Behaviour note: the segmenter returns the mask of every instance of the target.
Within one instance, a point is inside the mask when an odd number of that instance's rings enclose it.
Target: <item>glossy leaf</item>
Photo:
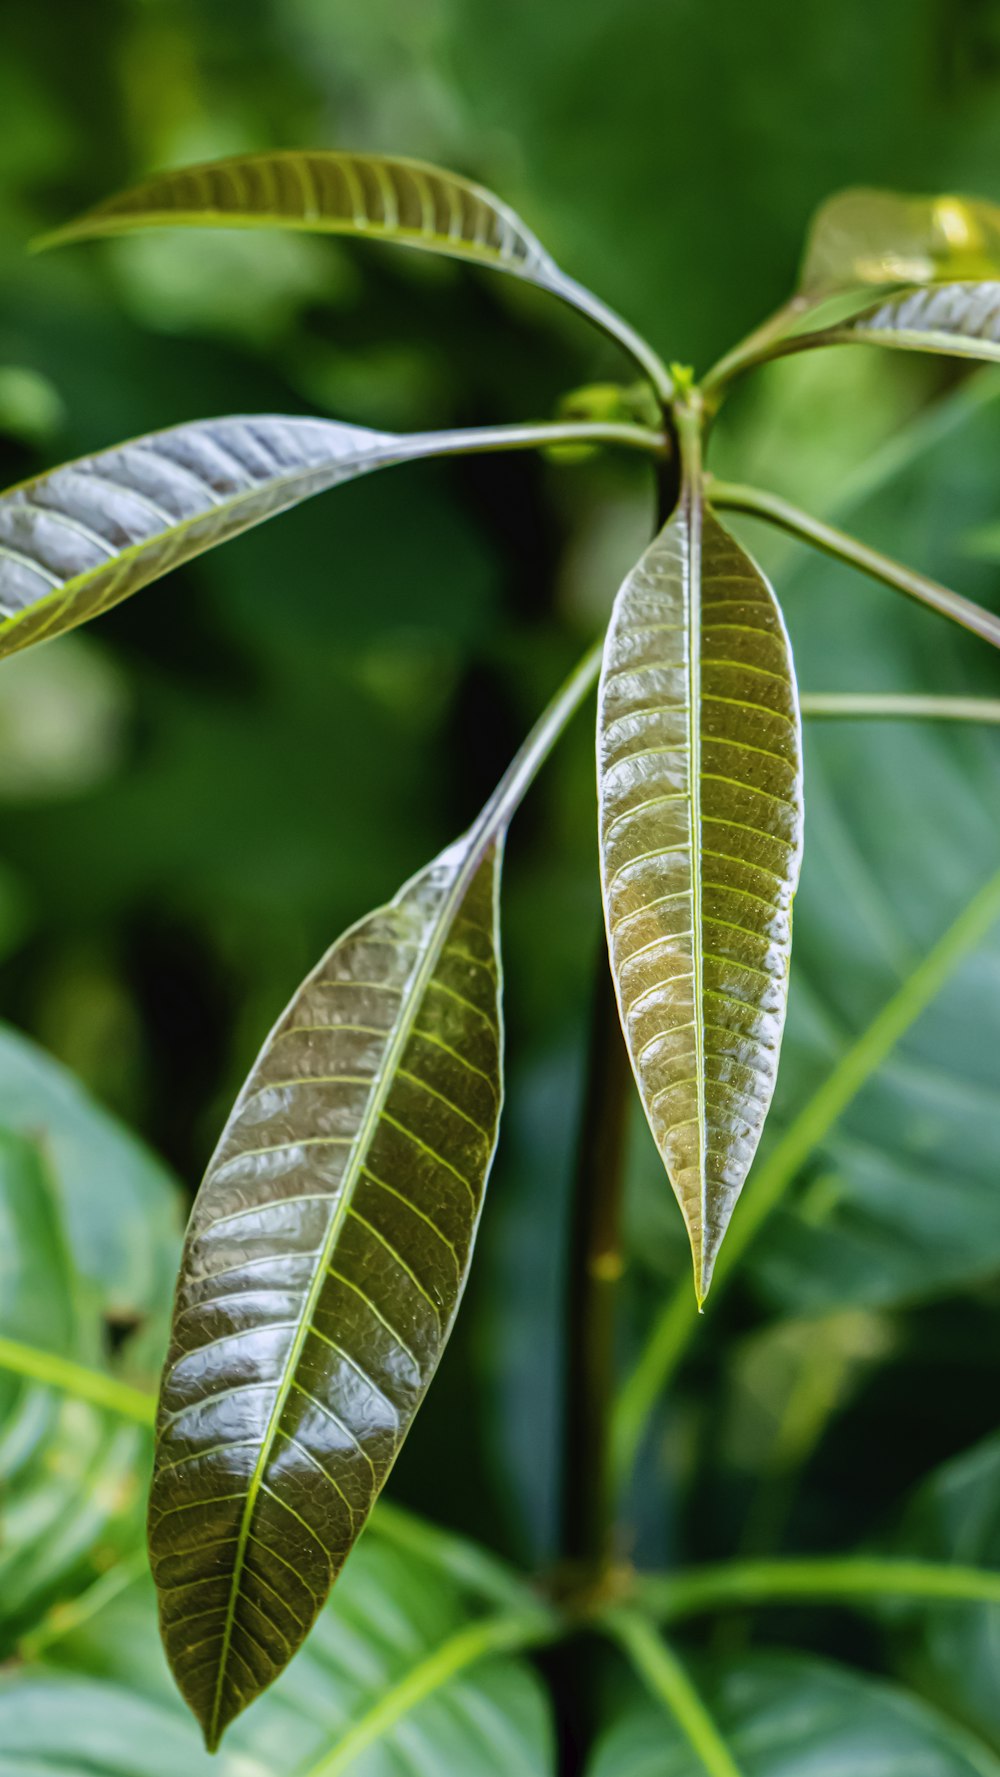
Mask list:
[[[471,833],[335,944],[277,1024],[253,1069],[210,1164],[189,1228],[162,1391],[149,1540],[166,1644],[181,1688],[214,1747],[227,1723],[279,1672],[304,1637],[364,1523],[436,1368],[461,1296],[496,1138],[501,1098],[500,976],[495,913],[503,835],[483,817]]]
[[[1000,276],[1000,205],[952,195],[925,197],[859,188],[836,193],[819,208],[810,227],[800,282],[800,293],[814,301],[866,285],[925,284],[942,281],[993,279]]]
[[[906,1692],[828,1663],[775,1652],[751,1656],[699,1674],[699,1687],[743,1777],[876,1777],[917,1777],[1000,1777],[1000,1762],[975,1737]],[[656,1703],[637,1694],[625,1703],[600,1739],[588,1770],[588,1777],[701,1777],[708,1768],[690,1747],[677,1724]]]
[[[47,1626],[26,1659],[0,1677],[0,1777],[18,1777],[35,1768],[63,1777],[181,1777],[320,1777],[344,1769],[353,1777],[399,1777],[400,1771],[454,1772],[468,1777],[552,1777],[555,1763],[550,1712],[541,1684],[524,1658],[488,1645],[498,1620],[509,1624],[508,1643],[515,1647],[517,1615],[484,1615],[480,1601],[427,1562],[368,1536],[294,1667],[234,1729],[218,1757],[209,1757],[171,1681],[156,1628],[156,1606],[148,1576],[115,1571],[93,1597]],[[336,1763],[338,1746],[362,1725],[370,1736],[367,1747],[341,1766]],[[523,1606],[522,1639],[530,1642],[533,1606]],[[462,1645],[467,1657],[450,1665],[440,1655]],[[399,1708],[400,1686],[414,1687]]]
[[[829,337],[836,341],[875,344],[895,349],[923,351],[1000,362],[1000,283],[994,281],[941,285],[905,292],[871,309],[841,327],[832,329]]]
[[[431,438],[417,434],[408,440],[320,420],[259,416],[198,422],[153,434],[58,468],[0,495],[0,657],[61,633],[97,615],[184,562],[318,492],[373,469],[437,448]]]
[[[689,494],[619,591],[608,634],[599,700],[598,761],[602,874],[610,952],[625,1034],[643,1105],[689,1231],[699,1300],[707,1293],[717,1252],[752,1160],[772,1095],[786,1005],[792,904],[799,868],[802,811],[800,726],[792,658],[779,607],[765,578],[696,494]]]
[[[70,1598],[116,1555],[140,1546],[151,1439],[143,1428],[34,1379],[49,1355],[89,1365],[107,1376],[149,1383],[163,1346],[180,1226],[179,1194],[166,1173],[79,1089],[62,1068],[12,1031],[0,1030],[0,1499],[0,1655],[10,1652],[15,1635],[46,1605]],[[121,1334],[112,1352],[112,1327]]]

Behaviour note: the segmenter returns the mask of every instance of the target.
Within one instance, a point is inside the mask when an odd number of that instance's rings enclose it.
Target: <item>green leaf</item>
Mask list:
[[[414,459],[469,451],[522,448],[567,440],[622,443],[658,453],[661,439],[646,428],[620,424],[519,426],[393,435],[328,421],[278,416],[243,416],[191,423],[152,434],[52,470],[0,495],[0,658],[90,620],[169,571],[307,498],[376,469]]]
[[[0,1653],[9,1652],[15,1635],[48,1604],[71,1596],[121,1553],[141,1545],[145,1485],[151,1442],[146,1430],[65,1391],[54,1391],[37,1380],[51,1361],[90,1364],[112,1387],[122,1378],[149,1374],[163,1347],[179,1228],[179,1195],[165,1173],[91,1103],[63,1070],[11,1031],[0,1034],[0,1486],[3,1522],[0,1540]],[[118,1349],[112,1349],[112,1328],[119,1331]]]
[[[324,151],[286,151],[240,156],[166,172],[101,203],[40,241],[43,247],[148,227],[176,226],[283,227],[377,239],[478,262],[553,288],[562,278],[554,262],[516,214],[498,198],[480,186],[435,166],[404,157]]]
[[[489,191],[446,170],[404,157],[330,151],[286,151],[242,156],[167,172],[104,202],[36,243],[43,247],[152,227],[179,226],[259,228],[279,227],[378,240],[457,258],[503,271],[549,291],[587,315],[634,357],[663,397],[670,397],[673,386],[666,368],[644,340],[588,290],[563,273],[518,215]]]
[[[43,1766],[49,1777],[164,1777],[322,1777],[397,1777],[401,1771],[453,1772],[469,1777],[553,1777],[555,1762],[549,1707],[541,1685],[528,1664],[511,1650],[545,1638],[550,1629],[545,1612],[533,1604],[486,1616],[474,1595],[420,1558],[366,1536],[296,1665],[237,1726],[219,1757],[209,1758],[170,1680],[157,1631],[153,1589],[146,1575],[117,1570],[95,1594],[95,1609],[55,1628],[42,1651],[0,1677],[0,1777],[20,1777]]]
[[[699,1689],[743,1777],[881,1777],[1000,1777],[1000,1762],[970,1735],[908,1693],[831,1664],[786,1653],[756,1655],[707,1670]],[[588,1770],[588,1777],[702,1777],[709,1768],[692,1750],[678,1725],[654,1703],[636,1693],[619,1707],[615,1718],[601,1736]]]
[[[774,594],[759,570],[696,494],[689,494],[618,593],[607,639],[599,702],[598,737],[601,860],[610,953],[625,1035],[646,1115],[689,1229],[699,1301],[706,1295],[719,1246],[749,1170],[773,1092],[787,996],[792,901],[798,877],[802,820],[801,737],[794,673],[788,639]]]
[[[826,337],[835,343],[875,344],[899,350],[924,351],[1000,363],[1000,282],[952,283],[908,291],[870,309],[840,327],[832,328]]]
[[[58,468],[0,496],[0,657],[71,628],[99,614],[170,570],[319,491],[427,448],[364,429],[317,420],[262,416],[198,422],[159,432]]]
[[[988,202],[951,195],[924,197],[858,188],[837,193],[822,205],[811,223],[799,286],[801,294],[813,302],[866,285],[925,284],[944,281],[993,279],[1000,276],[1000,207]]]
[[[974,1726],[1000,1752],[1000,1696],[997,1685],[997,1649],[1000,1638],[1000,1603],[953,1603],[925,1614],[909,1607],[893,1609],[892,1618],[906,1626],[900,1634],[906,1675],[925,1693]],[[973,1562],[1000,1571],[1000,1435],[994,1435],[937,1470],[918,1490],[902,1519],[892,1547],[899,1555],[933,1560]]]
[[[502,836],[490,807],[469,834],[334,945],[273,1030],[233,1111],[202,1186],[189,1228],[161,1399],[149,1532],[165,1640],[178,1681],[214,1748],[226,1724],[281,1670],[306,1633],[365,1521],[436,1368],[461,1297],[495,1143],[501,1098],[500,975],[496,918]]]

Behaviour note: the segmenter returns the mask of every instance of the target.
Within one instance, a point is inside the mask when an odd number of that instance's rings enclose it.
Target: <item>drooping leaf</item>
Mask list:
[[[150,1516],[150,1543],[165,1642],[179,1684],[214,1747],[226,1725],[284,1666],[307,1632],[362,1527],[436,1368],[462,1293],[495,1142],[501,1099],[500,973],[495,909],[503,835],[488,810],[469,834],[335,944],[276,1025],[249,1077],[208,1169],[189,1228],[163,1385]]]
[[[1000,284],[996,280],[931,286],[905,292],[868,310],[842,326],[829,330],[833,341],[876,344],[896,349],[922,351],[1000,362]]]
[[[566,276],[514,211],[486,189],[443,169],[405,157],[325,151],[287,151],[236,157],[164,173],[98,205],[46,237],[40,245],[47,246],[143,228],[168,226],[281,227],[374,239],[454,257],[501,270],[549,290],[586,311],[588,295]]]
[[[773,1090],[786,1004],[792,906],[802,845],[801,738],[793,664],[781,613],[767,580],[692,490],[618,593],[607,638],[598,712],[598,763],[602,876],[611,959],[626,1040],[646,1114],[688,1227],[699,1299],[707,1293],[715,1258],[755,1151]]]
[[[1000,276],[1000,206],[981,200],[949,195],[926,197],[853,187],[831,197],[817,211],[809,232],[800,281],[800,294],[814,301],[866,285],[923,284],[943,281],[994,279]]]
[[[255,415],[197,422],[150,435],[50,471],[0,496],[0,658],[87,621],[179,565],[310,496],[376,468],[447,448],[447,435],[417,434],[404,438],[320,420]]]
[[[1000,1762],[973,1736],[907,1692],[825,1662],[789,1654],[758,1654],[705,1671],[698,1686],[731,1752],[741,1777],[847,1777],[854,1773],[886,1777],[1000,1777]],[[677,1725],[656,1703],[637,1692],[624,1701],[599,1740],[587,1777],[702,1777],[706,1768]]]
[[[90,1101],[60,1066],[10,1030],[0,1031],[0,1584],[0,1657],[10,1652],[16,1634],[46,1606],[70,1598],[116,1555],[142,1545],[144,1491],[151,1443],[146,1429],[32,1378],[33,1358],[54,1355],[121,1379],[150,1380],[163,1347],[180,1226],[179,1194],[164,1170]]]
[[[981,1731],[1000,1752],[1000,1695],[997,1684],[997,1650],[1000,1643],[1000,1606],[987,1603],[954,1603],[925,1614],[901,1603],[885,1613],[900,1626],[899,1639],[904,1674],[928,1696]],[[893,1552],[905,1557],[974,1563],[989,1568],[1000,1568],[1000,1435],[995,1434],[938,1469],[917,1489],[893,1539]]]
[[[157,1632],[154,1593],[147,1575],[110,1574],[94,1614],[83,1600],[78,1623],[68,1614],[40,1636],[38,1651],[0,1677],[0,1774],[8,1777],[43,1768],[53,1777],[180,1777],[323,1777],[348,1731],[363,1723],[374,1731],[366,1749],[342,1768],[355,1777],[396,1777],[404,1769],[462,1773],[468,1777],[553,1777],[555,1762],[549,1707],[541,1684],[524,1658],[486,1646],[477,1660],[470,1640],[497,1618],[484,1615],[481,1599],[420,1558],[371,1536],[366,1536],[295,1666],[235,1728],[218,1757],[208,1757],[171,1681]],[[456,1646],[456,1637],[470,1637],[464,1658],[421,1677],[442,1650]],[[399,1689],[417,1679],[416,1692],[394,1709]],[[526,1642],[531,1639],[531,1603],[522,1608]]]

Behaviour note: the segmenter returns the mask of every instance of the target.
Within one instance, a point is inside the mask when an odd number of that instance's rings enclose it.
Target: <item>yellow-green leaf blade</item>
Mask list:
[[[150,1520],[150,1543],[165,1642],[178,1683],[214,1747],[226,1724],[283,1669],[306,1634],[370,1511],[436,1367],[462,1293],[501,1111],[502,1036],[496,902],[502,838],[479,827],[339,941],[293,1001],[259,1057],[211,1162],[189,1229],[162,1392]]]
[[[323,420],[256,416],[195,422],[150,435],[57,468],[0,495],[0,658],[87,621],[174,568],[310,496],[360,474],[433,447],[433,440],[417,435],[408,440]]]
[[[646,1115],[689,1229],[699,1299],[707,1293],[714,1261],[754,1154],[772,1094],[786,1006],[791,910],[801,852],[801,739],[795,679],[787,636],[772,588],[695,492],[690,492],[618,593],[606,644],[598,711],[598,766],[602,878],[611,961],[627,1044]]]
[[[819,208],[810,227],[800,282],[800,292],[812,301],[867,285],[922,284],[944,281],[993,279],[1000,276],[1000,206],[981,200],[947,194],[928,197],[859,188],[836,193]]]
[[[505,272],[547,290],[580,311],[611,336],[636,360],[664,400],[673,394],[673,381],[659,357],[637,332],[591,292],[564,273],[513,209],[485,188],[437,166],[404,157],[333,151],[289,151],[236,157],[163,173],[103,203],[36,243],[44,247],[147,228],[173,226],[258,228],[278,227],[370,239],[444,255]]]
[[[45,246],[149,227],[192,226],[281,227],[378,239],[486,264],[548,286],[561,281],[558,268],[517,214],[486,188],[432,165],[404,157],[332,151],[288,151],[241,156],[166,172],[101,203],[44,239]]]

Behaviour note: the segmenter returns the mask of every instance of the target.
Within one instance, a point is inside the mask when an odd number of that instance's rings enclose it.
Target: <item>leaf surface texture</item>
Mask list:
[[[339,939],[296,996],[261,1052],[210,1164],[189,1228],[162,1391],[150,1520],[150,1543],[164,1638],[178,1682],[214,1746],[227,1722],[275,1677],[304,1638],[362,1527],[436,1368],[463,1289],[497,1131],[501,1097],[500,972],[495,919],[501,840],[481,823],[394,898]]]
[[[367,471],[434,449],[434,440],[418,433],[405,439],[322,420],[259,416],[197,422],[158,432],[56,469],[0,495],[0,658],[83,623],[179,565],[314,494]]]
[[[792,899],[798,878],[802,816],[800,723],[789,642],[774,594],[758,569],[694,491],[689,493],[618,593],[607,638],[598,709],[598,764],[601,861],[610,955],[626,1040],[646,1115],[688,1226],[699,1298],[707,1293],[716,1254],[750,1166],[772,1095],[786,1006]]]

